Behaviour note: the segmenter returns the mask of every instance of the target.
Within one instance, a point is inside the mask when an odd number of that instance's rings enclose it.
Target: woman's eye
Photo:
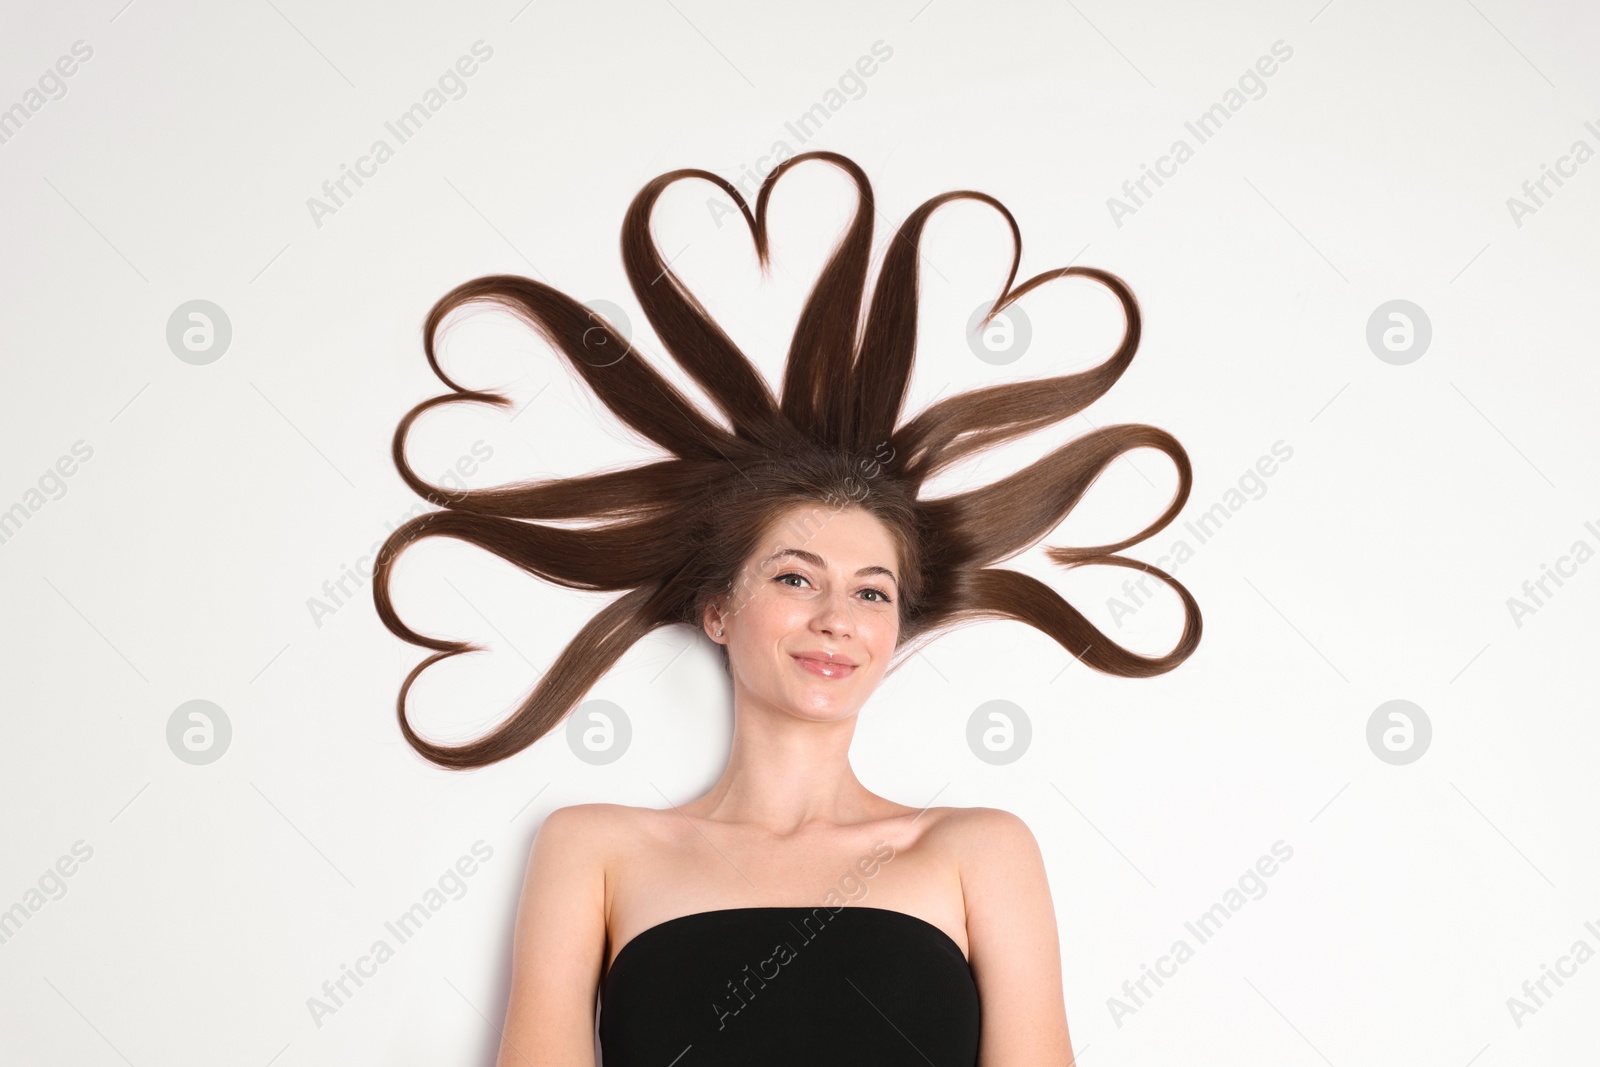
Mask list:
[[[789,584],[785,580],[789,578],[795,578],[803,582],[809,582],[805,577],[796,573],[790,572],[774,577],[775,581],[786,584],[790,588],[798,588]],[[892,603],[892,601],[884,591],[876,588],[869,588],[861,591],[876,594],[878,599],[869,601],[875,603]]]

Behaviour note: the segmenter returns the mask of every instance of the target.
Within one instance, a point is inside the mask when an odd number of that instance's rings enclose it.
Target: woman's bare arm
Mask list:
[[[967,914],[969,957],[979,989],[981,1013],[979,1067],[1069,1067],[1074,1060],[1065,1014],[1058,931],[1042,856],[1034,836],[1020,817],[1000,809],[976,808],[965,811],[960,819],[958,854]]]
[[[595,1067],[594,1021],[599,978],[605,951],[605,814],[599,805],[578,805],[554,810],[539,829],[531,849],[515,924],[511,986],[502,1043],[495,1067]]]

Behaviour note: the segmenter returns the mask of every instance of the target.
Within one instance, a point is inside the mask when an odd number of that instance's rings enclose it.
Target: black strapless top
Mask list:
[[[599,1033],[604,1067],[898,1067],[975,1067],[980,1033],[979,999],[972,971],[957,942],[935,925],[903,912],[850,905],[836,911],[823,907],[737,907],[690,914],[648,928],[623,945],[601,985]]]

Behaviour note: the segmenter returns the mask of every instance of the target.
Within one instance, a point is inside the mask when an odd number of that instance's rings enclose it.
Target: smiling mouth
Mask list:
[[[840,662],[801,657],[793,657],[801,668],[820,676],[830,678],[842,678],[847,676],[856,669],[854,665],[846,665]]]

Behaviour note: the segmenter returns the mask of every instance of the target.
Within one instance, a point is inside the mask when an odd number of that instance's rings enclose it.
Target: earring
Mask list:
[[[723,636],[723,630],[720,626],[716,631],[716,636],[720,637]]]

